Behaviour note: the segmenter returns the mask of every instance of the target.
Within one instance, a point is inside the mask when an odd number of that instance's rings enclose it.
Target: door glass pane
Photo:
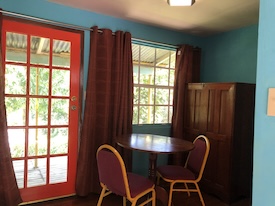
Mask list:
[[[46,68],[32,67],[30,69],[30,94],[35,95],[48,95],[49,93],[49,69]]]
[[[65,70],[53,69],[52,74],[52,95],[55,96],[69,96],[70,94],[70,72],[69,70]]]
[[[48,121],[48,99],[46,98],[30,98],[29,101],[30,101],[29,106],[29,125],[33,125],[31,126],[38,125],[47,125]]]
[[[11,154],[12,158],[24,157],[25,153],[25,129],[8,129],[8,133],[10,149]]]
[[[27,62],[27,35],[11,32],[7,32],[6,35],[6,61],[20,62],[25,63]]]
[[[46,173],[47,163],[46,165],[47,159],[45,158],[41,158],[37,159],[29,159],[28,162],[28,174],[27,186],[30,187],[42,185],[45,185],[46,183]]]
[[[8,94],[26,94],[26,76],[27,72],[26,71],[26,67],[22,66],[14,65],[8,64],[10,65],[6,65],[5,76],[6,79],[5,84],[5,93]]]
[[[50,184],[57,183],[66,182],[67,180],[67,166],[68,160],[67,156],[63,156],[59,157],[51,157],[50,160],[50,181],[49,179]]]
[[[34,129],[29,129],[28,147],[28,155],[31,156],[46,155],[47,153],[48,140],[47,137],[47,129],[43,128],[36,128]]]
[[[26,98],[14,97],[5,97],[6,110],[7,114],[7,122],[8,126],[25,126],[25,119],[26,102]]]
[[[69,100],[67,99],[52,99],[51,114],[51,125],[68,125],[69,109]]]
[[[57,40],[53,40],[53,61],[52,65],[54,66],[63,67],[69,68],[70,66],[70,57],[71,43],[67,41]]]
[[[14,160],[13,163],[14,170],[17,182],[17,184],[19,188],[23,188],[24,186],[24,160]]]
[[[50,147],[50,154],[64,154],[68,153],[68,128],[52,128],[51,131],[51,135],[50,142],[51,140]]]
[[[30,60],[31,64],[48,65],[49,65],[49,56],[50,40],[47,38],[40,37],[36,36],[31,36],[31,47]]]

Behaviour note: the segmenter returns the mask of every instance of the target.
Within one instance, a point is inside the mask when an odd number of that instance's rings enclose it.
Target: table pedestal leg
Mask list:
[[[149,162],[149,175],[148,173],[149,179],[150,179],[155,182],[156,180],[156,166],[157,158],[157,154],[153,153],[150,153]]]

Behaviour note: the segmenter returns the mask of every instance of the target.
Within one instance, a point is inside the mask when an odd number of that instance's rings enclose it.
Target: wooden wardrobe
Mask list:
[[[253,147],[254,126],[255,84],[239,83],[189,83],[187,86],[185,106],[184,129],[184,138],[188,140],[193,141],[196,136],[200,134],[204,134],[209,138],[211,146],[209,156],[204,173],[203,178],[200,183],[201,189],[207,193],[215,195],[228,204],[242,197],[251,197],[252,183]]]

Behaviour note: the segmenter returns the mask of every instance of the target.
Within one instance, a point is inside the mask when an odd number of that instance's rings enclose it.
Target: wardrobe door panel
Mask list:
[[[225,193],[226,190],[228,190],[229,186],[230,161],[231,150],[230,149],[230,142],[231,135],[230,130],[232,123],[232,109],[233,111],[232,105],[230,102],[232,93],[228,91],[232,88],[227,86],[220,87],[216,84],[212,84],[205,86],[205,91],[208,95],[208,103],[207,124],[207,128],[205,132],[206,136],[209,138],[211,146],[210,154],[208,159],[207,166],[205,170],[204,179],[207,179],[207,185],[215,189],[216,193],[220,196]]]
[[[204,101],[205,101],[203,95],[202,88],[203,88],[201,84],[191,85],[190,87],[188,86],[186,97],[185,106],[184,128],[184,138],[187,140],[192,141],[194,140],[196,136],[200,134],[202,129],[203,121],[204,110],[202,106]]]

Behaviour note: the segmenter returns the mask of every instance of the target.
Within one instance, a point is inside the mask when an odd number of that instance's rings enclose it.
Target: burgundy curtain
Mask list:
[[[183,128],[185,100],[186,83],[196,82],[200,82],[200,70],[201,48],[195,48],[189,45],[183,45],[177,49],[176,63],[175,72],[174,95],[173,102],[173,110],[172,123],[171,132],[173,137],[180,138],[184,138],[183,132]],[[178,155],[173,155],[173,164],[182,164],[183,159],[180,154]]]
[[[5,85],[4,68],[2,60],[2,11],[0,14],[0,72],[0,205],[7,206],[16,206],[22,202],[16,180],[13,167],[10,151],[8,139],[7,127],[7,123],[5,103],[4,99],[5,99],[4,91]]]
[[[101,190],[98,177],[96,157],[97,148],[102,144],[107,143],[116,146],[114,138],[118,135],[123,134],[127,134],[132,132],[133,98],[133,72],[131,42],[131,34],[127,32],[117,31],[114,35],[111,30],[106,29],[99,31],[97,27],[93,27],[93,30],[90,35],[90,58],[86,94],[84,117],[82,128],[78,160],[76,184],[76,191],[79,196],[84,196],[91,192],[97,193]],[[128,170],[131,170],[131,161],[132,157],[130,151],[122,151],[126,154],[122,155]]]

